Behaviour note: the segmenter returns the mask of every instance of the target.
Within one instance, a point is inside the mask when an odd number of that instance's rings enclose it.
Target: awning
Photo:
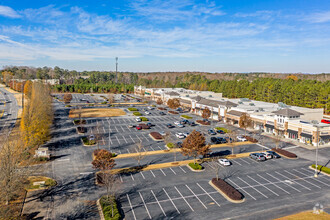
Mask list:
[[[274,125],[266,124],[265,123],[265,127],[269,128],[274,129]]]
[[[301,133],[301,136],[306,138],[310,138],[311,140],[312,136],[311,134]]]
[[[325,140],[326,140],[330,139],[330,135],[326,135],[324,136],[320,136],[320,139]]]
[[[290,133],[294,134],[298,134],[298,131],[296,131],[288,129],[287,132]]]

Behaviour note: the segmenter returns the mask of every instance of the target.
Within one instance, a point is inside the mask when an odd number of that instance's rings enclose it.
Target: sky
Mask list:
[[[202,0],[74,0],[62,1],[54,0],[30,1],[24,0],[6,1],[0,0],[0,67],[11,65],[19,65],[40,67],[47,66],[57,66],[71,70],[104,70],[111,71],[115,69],[115,57],[119,58],[119,71],[149,72],[158,71],[194,71],[217,72],[252,72],[317,73],[330,72],[330,2],[326,0],[220,0],[216,1]]]

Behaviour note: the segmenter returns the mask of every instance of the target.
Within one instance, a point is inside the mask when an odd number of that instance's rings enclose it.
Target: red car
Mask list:
[[[142,130],[142,127],[140,126],[136,126],[137,131],[138,130]]]
[[[323,123],[330,124],[330,120],[322,119],[321,122]]]

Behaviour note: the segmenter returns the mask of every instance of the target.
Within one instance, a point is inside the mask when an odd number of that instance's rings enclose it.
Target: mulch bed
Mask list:
[[[163,140],[163,137],[164,136],[160,135],[160,133],[156,132],[151,132],[150,134],[154,139],[159,140]]]
[[[206,121],[206,122],[202,120],[196,120],[196,123],[203,125],[210,125],[210,121]]]
[[[231,199],[237,201],[242,200],[244,198],[242,194],[236,189],[225,181],[219,178],[218,180],[215,178],[213,178],[212,181],[213,184],[220,190],[225,194]]]
[[[286,157],[294,159],[297,158],[297,155],[288,151],[285,151],[287,150],[277,148],[276,150],[276,148],[272,148],[273,151],[277,152],[277,153]]]
[[[147,125],[142,123],[142,124],[137,125],[139,126],[143,129],[149,129],[151,127]]]
[[[173,114],[180,114],[178,112],[174,111],[168,111],[168,113]]]
[[[84,127],[77,127],[78,134],[79,133],[86,133],[87,129]]]
[[[80,124],[80,120],[75,120],[73,121],[75,125],[84,124],[86,124],[86,120],[81,120],[81,122]]]
[[[166,110],[166,108],[160,107],[158,107],[158,110],[162,110],[162,111]]]
[[[253,143],[257,143],[259,141],[249,136],[242,136],[244,137],[248,140],[246,141],[249,141]]]

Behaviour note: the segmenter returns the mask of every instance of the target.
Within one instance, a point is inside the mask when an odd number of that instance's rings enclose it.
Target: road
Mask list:
[[[0,120],[0,135],[4,130],[9,129],[10,132],[11,131],[15,124],[17,119],[17,116],[19,108],[16,100],[13,94],[9,92],[3,88],[0,87],[0,112],[1,114],[3,109],[4,111],[4,115],[0,114],[0,116],[2,115],[1,119]]]

